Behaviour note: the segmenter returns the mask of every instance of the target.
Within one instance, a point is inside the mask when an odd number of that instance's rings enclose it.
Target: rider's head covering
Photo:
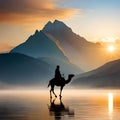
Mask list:
[[[58,66],[57,64],[57,68],[60,68],[59,64]]]

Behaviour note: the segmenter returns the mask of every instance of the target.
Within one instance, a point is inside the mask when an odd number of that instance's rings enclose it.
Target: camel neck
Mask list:
[[[71,77],[67,77],[69,78],[65,81],[65,84],[67,84],[71,81]]]

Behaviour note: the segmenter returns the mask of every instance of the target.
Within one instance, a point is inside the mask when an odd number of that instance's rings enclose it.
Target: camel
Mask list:
[[[62,76],[61,79],[58,79],[54,78],[49,81],[48,87],[51,86],[50,92],[50,96],[52,99],[52,93],[51,93],[52,91],[56,98],[57,96],[54,91],[54,86],[57,85],[55,86],[60,86],[60,95],[59,95],[61,99],[62,95],[61,96],[63,88],[63,87],[71,81],[74,76],[74,74],[70,74],[69,73],[68,78],[66,81]]]

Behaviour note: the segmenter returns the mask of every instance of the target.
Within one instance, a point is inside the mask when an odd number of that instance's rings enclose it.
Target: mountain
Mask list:
[[[83,70],[82,70],[70,62],[68,58],[66,57],[68,56],[65,56],[64,52],[58,42],[54,40],[52,40],[42,31],[40,31],[36,30],[35,34],[31,36],[23,43],[19,45],[10,51],[10,53],[19,53],[36,58],[37,60],[37,58],[42,61],[43,61],[51,66],[53,75],[54,73],[54,72],[56,65],[60,65],[61,69],[64,73],[65,74],[72,73],[77,74],[83,72]]]
[[[63,59],[54,58],[50,58],[44,57],[42,58],[38,58],[41,60],[47,63],[48,65],[49,63],[49,65],[53,71],[53,76],[54,74],[55,71],[54,71],[57,65],[60,65],[60,69],[62,76],[64,73],[64,76],[67,80],[68,74],[76,74],[74,75],[79,74],[82,72],[83,72],[80,68],[73,64],[68,61],[62,60]]]
[[[49,57],[58,58],[62,59],[67,60],[67,58],[59,48],[54,41],[53,41],[49,38],[41,31],[39,32],[37,29],[35,33],[35,34],[29,37],[28,40],[27,40],[23,43],[19,45],[10,51],[10,53],[19,53],[27,55],[33,57],[37,58],[38,57],[47,57],[45,56]]]
[[[101,44],[97,43],[93,43],[88,41],[84,38],[74,33],[71,28],[70,29],[67,25],[60,21],[56,20],[53,23],[49,21],[44,27],[42,31],[50,38],[54,40],[57,40],[62,47],[64,51],[70,60],[75,64],[80,67],[84,70],[90,70],[104,64],[107,61],[105,55],[101,54],[103,51],[103,46]],[[101,59],[102,58],[104,59]]]
[[[99,88],[97,87],[102,88],[120,88],[120,59],[110,62],[107,63],[97,69],[94,70],[86,73],[81,74],[77,76],[76,77],[72,84],[78,86],[80,88],[84,87],[87,88],[85,87],[89,88],[87,87],[94,88]]]
[[[22,86],[27,85],[37,85],[48,83],[48,81],[51,77],[52,73],[52,69],[51,69],[50,65],[45,62],[41,60],[36,59],[22,54],[16,53],[8,53],[4,54],[0,54],[0,86],[5,84],[6,85],[14,85],[12,86],[16,85],[14,84]]]

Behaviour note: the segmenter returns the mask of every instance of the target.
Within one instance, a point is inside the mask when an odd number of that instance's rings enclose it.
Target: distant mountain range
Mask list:
[[[66,77],[69,73],[75,73],[74,69],[75,70],[79,73],[80,71],[81,70],[72,64],[68,62],[63,61],[50,58],[42,58],[36,59],[38,58],[29,57],[29,56],[18,53],[7,53],[5,54],[0,54],[0,87],[3,87],[7,85],[11,85],[28,86],[37,86],[46,85],[51,78],[54,77],[54,71],[57,64],[57,63],[62,64],[61,69],[62,70],[61,73],[65,73]]]
[[[87,41],[86,39],[78,35],[72,31],[72,29],[62,22],[57,20],[53,21],[55,22],[48,22],[41,31],[36,30],[35,34],[30,36],[25,42],[19,45],[13,49],[12,48],[11,53],[20,53],[33,57],[37,58],[38,57],[51,57],[55,58],[58,57],[61,59],[68,59],[74,64],[81,68],[82,70],[87,71],[94,69],[102,65],[107,62],[111,60],[110,56],[105,57],[107,56],[106,55],[101,53],[106,52],[104,51],[103,50],[103,46],[99,43],[95,43]]]
[[[90,42],[88,41],[84,38],[78,35],[72,31],[72,29],[67,26],[67,25],[60,21],[56,20],[53,23],[49,21],[44,27],[42,31],[48,35],[51,39],[56,40],[57,40],[70,60],[78,66],[82,68],[83,70],[87,70],[87,71],[97,67],[105,63],[105,60],[103,54],[101,54],[101,48],[103,48],[104,47],[100,45],[102,44]],[[102,57],[103,59],[100,58]],[[91,58],[93,59],[90,59]]]
[[[65,74],[62,76],[67,77],[67,75],[71,73],[77,75],[74,79],[75,79],[72,83],[72,85],[74,85],[80,88],[87,88],[85,87],[94,88],[98,87],[107,88],[115,88],[119,87],[120,70],[119,65],[120,67],[120,60],[118,60],[107,63],[106,62],[109,61],[109,57],[107,57],[103,54],[101,53],[103,52],[102,45],[98,43],[95,43],[89,42],[84,38],[76,34],[67,26],[62,22],[57,20],[56,20],[52,23],[53,22],[48,22],[41,31],[36,30],[34,34],[29,37],[25,42],[17,46],[8,53],[4,54],[0,54],[0,87],[7,85],[17,85],[26,86],[33,85],[31,86],[38,85],[46,85],[50,79],[54,77],[54,72],[57,65],[60,65],[61,74]],[[94,68],[98,69],[95,69],[89,72],[83,73],[83,72],[82,68],[88,71]],[[100,66],[100,65],[104,64],[105,62],[106,64],[98,68],[96,67]]]
[[[49,80],[52,73],[52,71],[50,65],[45,62],[41,60],[36,59],[22,54],[16,53],[7,53],[5,54],[0,54],[0,86],[4,84],[8,85],[12,85],[16,84],[21,85],[32,85],[43,84],[47,83],[47,80]],[[45,79],[45,75],[46,77],[48,79]]]
[[[61,65],[60,66],[61,69],[60,69],[62,76],[64,76],[67,80],[68,74],[75,74],[76,75],[82,72],[83,72],[80,68],[70,62],[60,59],[56,58],[49,58],[45,57],[43,58],[38,58],[41,60],[45,62],[50,65],[50,66],[53,71],[52,72],[54,75],[54,71],[57,65]]]
[[[120,59],[118,60],[114,60],[116,61],[109,62],[98,68],[92,71],[81,74],[77,76],[76,77],[72,83],[72,85],[74,85],[78,87],[79,88],[120,88]]]
[[[36,30],[35,34],[30,36],[25,42],[19,45],[10,51],[10,53],[4,54],[0,54],[0,85],[6,84],[10,85],[8,84],[29,85],[40,85],[47,84],[49,79],[53,78],[54,76],[55,69],[57,65],[60,65],[61,74],[64,74],[64,77],[68,77],[66,76],[71,73],[76,74],[82,73],[83,71],[78,67],[69,61],[69,60],[62,49],[58,42],[51,39],[42,31],[40,31]]]
[[[26,54],[24,55],[30,56],[32,57],[41,59],[47,63],[51,66],[52,66],[53,70],[55,69],[56,65],[60,65],[61,69],[62,70],[67,74],[68,72],[72,73],[72,72],[76,74],[83,72],[80,68],[72,64],[62,50],[58,42],[52,40],[42,31],[38,31],[36,30],[35,34],[29,37],[28,40],[27,40],[23,43],[19,45],[10,51],[10,53],[17,53]],[[63,64],[64,62],[64,66]]]

